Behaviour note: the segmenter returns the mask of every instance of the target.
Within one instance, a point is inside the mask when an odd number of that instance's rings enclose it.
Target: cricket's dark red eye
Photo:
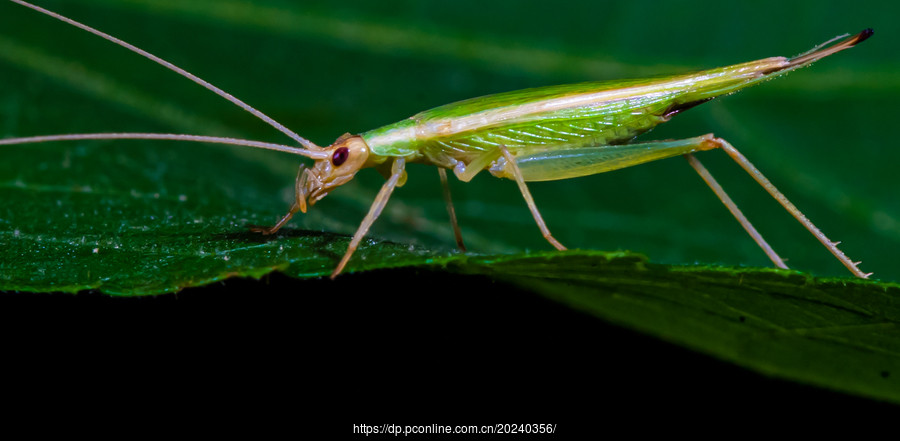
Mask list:
[[[349,150],[346,146],[336,149],[332,157],[332,162],[334,166],[339,166],[343,164],[347,160],[349,156]]]

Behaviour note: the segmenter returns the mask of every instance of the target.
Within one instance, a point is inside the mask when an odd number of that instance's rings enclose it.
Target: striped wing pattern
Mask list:
[[[406,120],[362,134],[375,154],[386,156],[418,157],[437,165],[452,167],[458,160],[466,163],[504,144],[515,156],[551,150],[625,144],[668,119],[673,113],[774,77],[797,67],[781,56],[688,74],[665,77],[556,86],[510,92],[462,101],[422,112]]]
[[[663,115],[671,105],[673,96],[638,97],[628,100],[600,103],[596,105],[532,115],[526,122],[499,125],[442,137],[437,137],[424,144],[423,153],[435,162],[445,162],[440,160],[444,155],[466,162],[482,152],[495,149],[500,145],[504,145],[516,155],[536,153],[542,151],[555,149],[626,143],[667,119]]]

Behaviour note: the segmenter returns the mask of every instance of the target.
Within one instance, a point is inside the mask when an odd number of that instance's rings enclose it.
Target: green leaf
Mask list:
[[[724,2],[646,6],[586,2],[576,9],[547,8],[545,2],[522,2],[512,9],[500,3],[470,2],[450,9],[434,4],[394,2],[303,2],[81,0],[43,5],[142,47],[212,82],[316,142],[327,143],[345,132],[360,133],[439,105],[481,95],[544,85],[672,73],[803,51],[835,35],[874,26],[877,34],[865,44],[786,77],[685,112],[642,139],[684,138],[712,132],[731,141],[848,254],[885,281],[899,278],[896,250],[900,244],[900,207],[896,202],[896,171],[900,150],[894,147],[893,112],[900,90],[897,60],[879,55],[900,49],[879,31],[892,25],[896,4],[850,10],[799,1],[796,12],[762,6],[737,12]],[[765,373],[897,402],[896,284],[815,278],[804,273],[728,268],[739,265],[766,267],[770,262],[687,165],[674,159],[587,178],[529,186],[554,236],[570,247],[600,250],[632,249],[650,256],[652,264],[630,253],[527,253],[548,249],[513,183],[481,175],[468,184],[451,183],[470,256],[455,253],[436,173],[425,166],[409,166],[410,184],[398,190],[347,270],[432,265],[509,280],[601,317]],[[159,294],[235,276],[259,277],[275,269],[302,278],[329,274],[383,181],[375,172],[363,173],[298,218],[277,238],[249,234],[247,224],[271,224],[288,208],[296,169],[304,159],[272,152],[167,142],[124,141],[60,143],[0,148],[0,289],[75,292],[89,287],[120,295]],[[0,137],[99,132],[175,132],[287,142],[279,133],[191,82],[97,37],[6,1],[0,7]],[[725,155],[714,152],[698,156],[788,264],[818,276],[844,276],[847,271]],[[764,23],[790,33],[767,34],[743,23]],[[687,263],[720,264],[726,268],[667,266]],[[703,22],[703,27],[672,25]],[[596,17],[611,17],[601,27]]]
[[[632,328],[760,372],[806,383],[900,403],[900,382],[896,379],[900,365],[900,284],[871,282],[858,279],[816,278],[803,273],[772,269],[746,269],[715,267],[655,265],[636,255],[602,256],[593,251],[500,258],[478,268],[494,277],[514,283],[613,323]]]

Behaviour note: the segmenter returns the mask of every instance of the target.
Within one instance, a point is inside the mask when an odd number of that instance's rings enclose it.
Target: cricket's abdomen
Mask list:
[[[665,115],[667,105],[659,103],[619,103],[623,107],[629,107],[627,112],[580,108],[572,110],[578,115],[561,115],[557,112],[539,120],[515,123],[447,136],[435,137],[423,143],[423,155],[434,163],[441,164],[450,158],[468,163],[471,159],[489,151],[495,151],[500,144],[506,146],[514,156],[537,153],[546,151],[628,143],[668,119]]]
[[[425,162],[452,168],[458,160],[468,164],[471,160],[504,145],[516,156],[529,155],[547,151],[599,146],[626,144],[681,111],[719,96],[731,93],[796,67],[782,56],[689,74],[662,78],[599,82],[547,87],[510,92],[462,101],[423,112],[403,121],[362,134],[374,154],[386,156],[404,156],[413,161]]]
[[[374,154],[385,156],[403,156],[412,162],[425,162],[450,168],[459,160],[466,164],[486,152],[495,151],[499,145],[505,145],[515,155],[540,152],[546,150],[626,143],[670,118],[666,115],[669,104],[659,99],[639,98],[595,106],[556,110],[543,114],[535,114],[528,108],[511,108],[506,110],[528,112],[529,118],[503,118],[504,123],[484,124],[492,116],[472,114],[452,119],[422,119],[418,116],[362,134]],[[462,129],[461,124],[472,124],[471,130]]]

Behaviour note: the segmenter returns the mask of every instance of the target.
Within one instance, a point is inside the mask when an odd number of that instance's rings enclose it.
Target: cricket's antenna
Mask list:
[[[846,37],[846,35],[837,37],[817,46],[811,50],[789,59],[790,66],[793,67],[811,63],[819,59],[852,47],[870,38],[874,33],[873,29],[869,28],[851,37],[845,39],[836,44],[829,46],[833,42],[841,38]]]
[[[144,139],[201,142],[206,143],[238,145],[243,146],[266,149],[295,154],[304,156],[314,159],[325,159],[331,156],[323,150],[309,150],[296,147],[241,139],[203,136],[179,134],[128,133],[97,133],[95,134],[77,134],[42,136],[18,138],[0,139],[0,145],[8,145],[60,141],[83,140],[90,139],[97,140],[120,139]]]
[[[119,39],[73,20],[53,12],[20,0],[10,0],[16,3],[60,20],[82,29],[128,49],[158,63],[163,66],[178,73],[183,76],[208,89],[237,105],[289,136],[308,149],[312,150],[321,148],[290,130],[271,118],[240,100],[194,75],[158,57]]]

